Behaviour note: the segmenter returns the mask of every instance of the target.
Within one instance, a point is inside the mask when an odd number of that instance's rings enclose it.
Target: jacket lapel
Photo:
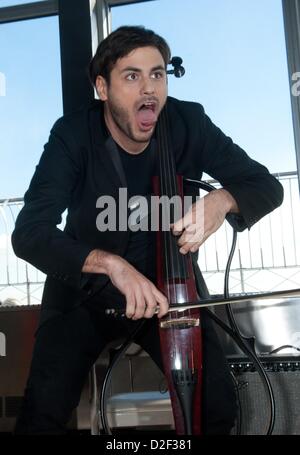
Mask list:
[[[113,166],[111,177],[114,180],[116,177],[116,184],[118,179],[118,186],[126,187],[127,183],[119,152],[116,144],[111,136],[109,136],[106,141],[105,144],[106,153],[107,153]],[[110,164],[106,167],[109,173],[111,168]],[[106,165],[108,160],[104,160],[102,164]]]
[[[105,127],[102,102],[98,101],[96,105],[96,109],[93,109],[91,113],[91,126],[92,144],[95,150],[96,155],[102,166],[116,188],[127,186],[126,179],[117,147],[115,143]]]

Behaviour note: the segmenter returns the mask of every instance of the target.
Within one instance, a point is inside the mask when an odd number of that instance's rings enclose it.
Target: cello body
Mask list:
[[[201,435],[202,358],[202,341],[200,309],[190,309],[186,311],[173,311],[158,320],[162,358],[170,395],[176,431],[177,435]],[[163,213],[158,213],[160,228],[157,233],[156,256],[157,287],[165,294],[168,299],[170,307],[197,303],[199,301],[193,269],[191,253],[184,255],[180,253],[176,238],[170,230],[162,230],[162,221]],[[153,179],[153,188],[156,196],[167,196],[169,200],[176,196],[183,200],[183,190],[182,177],[176,175],[174,159],[167,139],[168,135],[167,127],[168,123],[165,107],[160,116],[157,133],[160,176]],[[174,217],[174,211],[168,214],[171,223],[177,221]]]

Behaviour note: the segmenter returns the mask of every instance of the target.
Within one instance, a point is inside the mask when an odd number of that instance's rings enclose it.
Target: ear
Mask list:
[[[100,99],[100,100],[105,101],[107,100],[107,91],[108,93],[107,87],[107,83],[105,79],[101,76],[99,76],[101,75],[97,76],[96,83],[95,82],[97,92]]]

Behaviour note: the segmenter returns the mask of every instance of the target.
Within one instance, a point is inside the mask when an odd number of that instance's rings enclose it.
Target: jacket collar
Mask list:
[[[126,187],[126,180],[124,172],[117,147],[106,127],[104,119],[103,106],[103,102],[95,100],[90,109],[90,121],[92,145],[93,149],[104,168],[107,174],[111,179],[113,184],[118,187]]]

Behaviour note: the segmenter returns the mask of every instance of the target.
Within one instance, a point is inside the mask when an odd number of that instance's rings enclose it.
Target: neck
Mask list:
[[[143,142],[139,142],[135,141],[129,137],[124,134],[118,127],[112,119],[107,110],[108,109],[104,109],[104,117],[107,128],[115,142],[119,145],[122,149],[131,154],[139,154],[143,152],[147,147],[151,141]]]

